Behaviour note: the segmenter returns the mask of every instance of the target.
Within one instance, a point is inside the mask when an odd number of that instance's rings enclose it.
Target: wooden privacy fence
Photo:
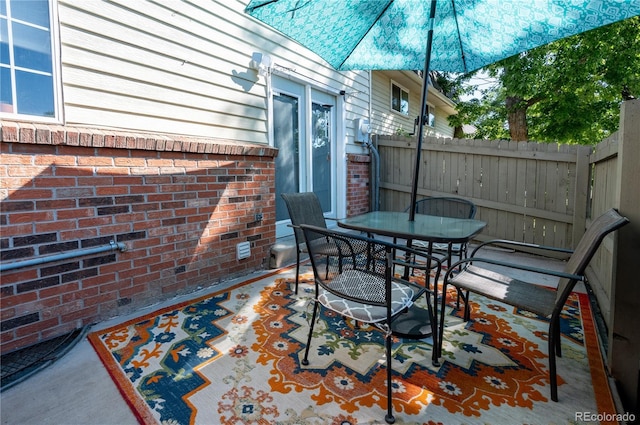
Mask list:
[[[471,200],[478,207],[476,217],[488,223],[479,239],[501,238],[569,248],[582,235],[587,203],[586,189],[576,190],[588,185],[590,147],[538,143],[460,139],[426,138],[423,145],[418,186],[418,198],[430,196],[458,196]],[[380,156],[380,210],[403,210],[409,205],[416,149],[416,140],[395,136],[377,136],[377,146]]]
[[[640,314],[640,289],[637,265],[640,253],[640,149],[640,98],[622,103],[619,131],[594,147],[520,142],[425,138],[418,184],[418,198],[429,196],[459,196],[470,200],[478,206],[476,217],[488,224],[478,240],[502,238],[573,249],[591,220],[610,208],[617,208],[631,223],[605,239],[587,271],[588,281],[593,289],[607,329],[604,336],[608,367],[617,384],[623,403],[629,411],[640,412]],[[409,205],[416,149],[416,140],[395,136],[373,136],[380,156],[379,206],[381,210],[403,210]]]

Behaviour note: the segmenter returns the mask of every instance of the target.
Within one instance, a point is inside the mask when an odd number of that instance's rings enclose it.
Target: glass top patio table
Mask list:
[[[447,243],[449,248],[449,259],[451,252],[451,244],[468,242],[472,237],[480,233],[487,224],[483,221],[472,219],[465,219],[415,214],[415,221],[409,221],[409,214],[404,212],[376,211],[344,219],[338,220],[338,225],[343,228],[392,237],[406,239],[409,245],[413,239],[429,242],[429,253],[433,243]],[[437,346],[437,332],[433,332],[438,316],[438,290],[436,282],[433,288],[434,299],[433,310],[433,315],[428,311],[414,304],[408,312],[398,317],[392,324],[392,329],[395,335],[406,338],[417,339],[422,339],[432,335],[434,346]],[[435,351],[432,360],[434,366],[440,366]],[[425,285],[429,288],[428,276]]]
[[[337,221],[340,227],[393,237],[411,240],[420,240],[437,243],[466,243],[474,236],[480,233],[487,224],[483,221],[472,219],[464,219],[415,214],[415,221],[409,221],[409,214],[404,212],[375,211]]]

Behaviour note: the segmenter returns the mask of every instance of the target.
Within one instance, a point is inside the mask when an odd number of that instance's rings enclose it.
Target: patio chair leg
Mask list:
[[[298,293],[299,276],[300,266],[300,251],[298,248],[297,253],[296,269],[295,286],[295,295],[299,294]]]
[[[392,386],[392,336],[390,332],[386,336],[385,346],[386,350],[387,370],[387,413],[385,416],[385,420],[388,424],[392,424],[396,421],[393,415],[392,396],[393,389]]]
[[[315,322],[319,306],[319,302],[315,300],[314,305],[314,307],[310,324],[310,328],[309,332],[303,360],[302,359],[302,364],[306,366],[309,365],[308,356],[313,333],[313,329]]]
[[[432,362],[433,366],[438,367],[440,366],[439,360],[439,353],[437,349],[439,340],[438,333],[438,328],[436,324],[436,318],[437,310],[435,313],[430,299],[429,292],[426,292],[425,294],[430,322],[432,334],[433,343],[432,356]],[[437,303],[436,299],[433,303]],[[435,281],[434,284],[438,284]]]
[[[442,355],[443,336],[444,330],[444,325],[446,305],[446,295],[447,285],[443,283],[443,287],[440,316],[438,324],[437,336],[434,340],[434,344],[433,348],[436,359],[439,359]]]
[[[557,357],[562,357],[560,331],[560,324],[559,317],[557,321],[556,319],[556,325],[555,323],[556,328],[555,332],[556,338],[555,337],[556,343],[556,350],[555,352]]]
[[[460,298],[464,299],[465,309],[463,319],[465,321],[470,321],[470,310],[468,305],[469,297],[469,290],[464,295],[459,288],[455,288],[457,289],[457,294],[456,309],[459,309]],[[459,260],[466,259],[467,257],[467,252],[466,248],[462,248],[459,255]],[[462,270],[461,266],[458,267],[458,273]]]
[[[548,343],[549,351],[549,367],[550,387],[551,397],[552,401],[556,402],[558,401],[557,388],[556,361],[556,348],[557,342],[556,340],[559,336],[556,331],[557,328],[554,322],[555,320],[555,314],[551,322],[549,330],[549,339]]]
[[[469,299],[470,299],[469,295],[469,291],[467,291],[465,295],[463,295],[465,306],[464,314],[463,316],[463,320],[466,322],[470,320],[470,308]]]
[[[462,293],[462,290],[458,289],[457,290],[456,309],[457,311],[460,307],[460,300],[462,299],[465,305],[465,310],[464,321],[468,321],[470,315],[467,308],[467,303],[469,299],[469,291],[466,291],[466,293]]]

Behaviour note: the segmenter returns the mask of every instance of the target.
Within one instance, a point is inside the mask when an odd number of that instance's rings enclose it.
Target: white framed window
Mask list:
[[[431,127],[435,127],[435,118],[434,109],[432,106],[428,105],[427,106],[427,120],[426,125]]]
[[[55,41],[56,17],[53,5],[54,0],[0,0],[0,116],[27,118],[31,120],[58,121],[60,114],[59,62],[57,58]]]
[[[404,115],[409,115],[409,91],[392,81],[391,84],[391,110],[395,111]]]

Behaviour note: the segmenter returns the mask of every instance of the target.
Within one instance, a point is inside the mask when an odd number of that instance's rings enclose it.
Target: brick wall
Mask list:
[[[349,154],[347,158],[348,162],[347,173],[347,216],[349,217],[370,211],[370,156],[358,154]]]
[[[0,348],[4,353],[118,315],[128,313],[145,306],[265,267],[271,245],[275,242],[274,163],[275,150],[265,146],[229,144],[199,139],[186,139],[55,126],[38,126],[0,121],[0,193],[2,201],[0,211],[0,256],[3,264],[108,244],[111,240],[126,244],[126,252],[113,251],[2,272],[0,285],[1,327]],[[252,256],[242,260],[236,259],[236,243],[250,241]],[[258,213],[263,215],[262,221],[255,221]]]

